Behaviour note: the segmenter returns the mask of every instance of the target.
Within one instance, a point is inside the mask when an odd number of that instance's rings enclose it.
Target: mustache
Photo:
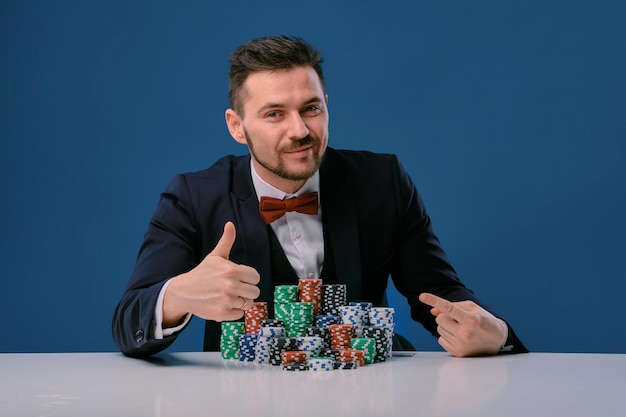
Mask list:
[[[303,147],[310,145],[315,145],[319,143],[319,140],[309,134],[309,135],[306,136],[298,140],[294,140],[288,148],[282,149],[282,151],[287,152],[295,151]]]

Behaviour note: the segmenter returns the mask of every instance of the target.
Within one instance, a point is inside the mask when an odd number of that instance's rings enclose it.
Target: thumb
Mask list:
[[[230,252],[235,240],[236,236],[236,232],[235,227],[233,223],[229,221],[225,224],[223,233],[219,241],[209,256],[218,256],[225,259],[229,259]]]

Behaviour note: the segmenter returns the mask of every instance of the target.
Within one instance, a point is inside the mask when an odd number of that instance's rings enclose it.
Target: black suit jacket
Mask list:
[[[347,284],[348,301],[369,301],[376,305],[383,305],[389,276],[410,304],[412,317],[436,336],[436,325],[428,307],[418,301],[420,292],[431,292],[452,301],[472,300],[489,310],[459,280],[432,230],[430,219],[415,186],[394,155],[328,149],[320,168],[320,200],[325,236],[333,252],[337,280]],[[224,224],[230,220],[236,225],[237,237],[230,255],[232,261],[254,267],[261,275],[259,300],[271,301],[273,294],[270,257],[269,232],[258,211],[258,200],[252,184],[249,156],[225,156],[206,170],[176,176],[162,195],[150,223],[128,286],[115,311],[113,319],[113,338],[122,352],[131,356],[147,356],[163,350],[174,341],[176,334],[157,341],[154,337],[154,310],[158,294],[165,281],[196,266],[216,245],[222,234]],[[516,351],[526,351],[521,342],[514,336]]]

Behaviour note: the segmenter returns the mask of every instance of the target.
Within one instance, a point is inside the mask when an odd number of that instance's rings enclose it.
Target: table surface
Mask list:
[[[148,360],[133,359],[114,353],[0,354],[0,416],[176,416],[299,416],[499,416],[626,416],[626,355],[610,354],[570,354],[536,353],[477,358],[455,358],[443,352],[418,352],[412,357],[394,357],[391,361],[364,366],[358,369],[326,372],[288,372],[276,367],[222,360],[218,353],[162,353]]]

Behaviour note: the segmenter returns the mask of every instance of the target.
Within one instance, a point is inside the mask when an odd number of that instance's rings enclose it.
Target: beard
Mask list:
[[[301,181],[309,179],[320,167],[323,157],[319,152],[320,146],[320,139],[309,135],[301,139],[292,141],[289,147],[281,148],[277,150],[275,160],[272,160],[268,157],[264,157],[257,152],[252,140],[244,128],[244,132],[251,155],[261,166],[278,177],[291,181]],[[312,159],[308,165],[299,169],[288,167],[282,157],[284,153],[290,152],[309,145],[312,145],[313,154]]]

